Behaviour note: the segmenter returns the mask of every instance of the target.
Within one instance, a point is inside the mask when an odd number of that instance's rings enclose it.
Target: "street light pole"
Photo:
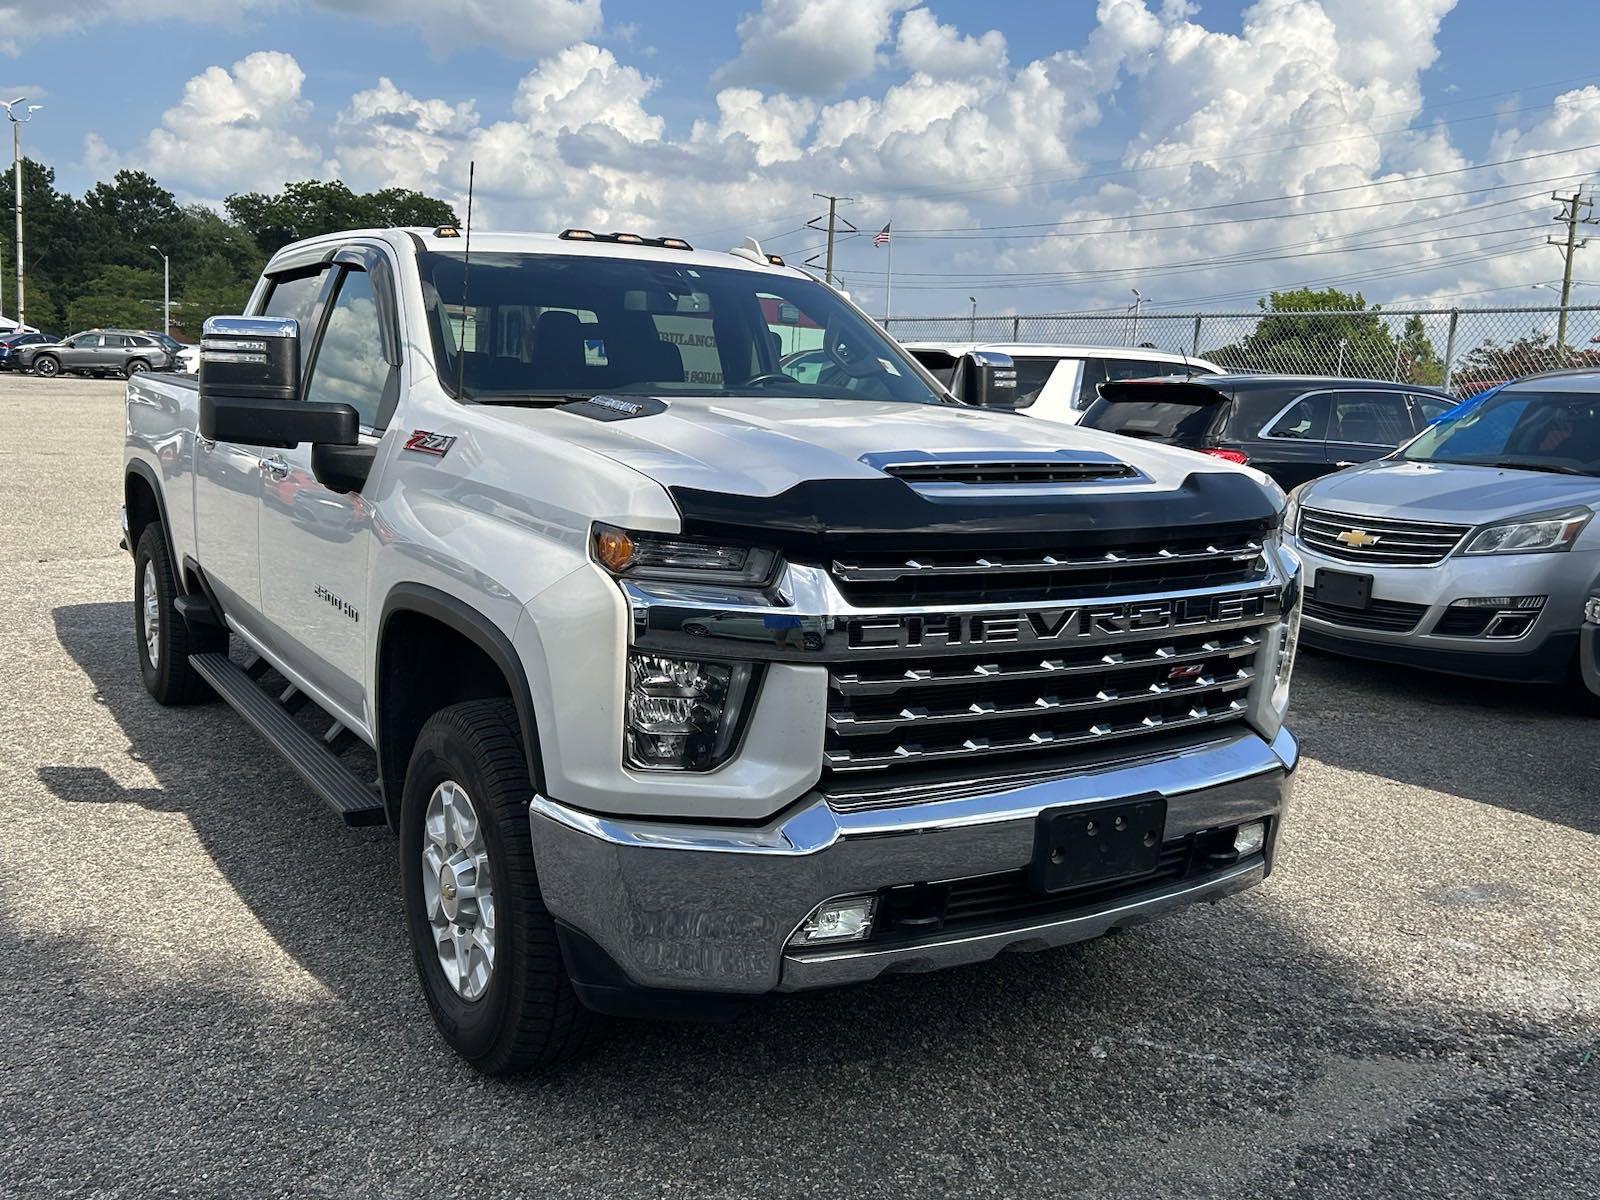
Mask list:
[[[971,315],[969,321],[969,340],[976,340],[977,299],[969,296],[969,300],[971,307]]]
[[[29,120],[44,105],[28,105],[23,116],[19,118],[14,108],[23,104],[27,97],[19,97],[3,104],[13,128],[14,158],[15,259],[17,328],[21,330],[25,324],[25,286],[23,219],[23,176],[20,137],[21,125]]]
[[[169,257],[153,244],[148,246],[163,260],[163,334],[170,337],[170,282]]]
[[[1138,288],[1132,288],[1132,293],[1135,298],[1133,308],[1132,334],[1130,338],[1130,345],[1138,346],[1138,332],[1140,309],[1144,298]]]

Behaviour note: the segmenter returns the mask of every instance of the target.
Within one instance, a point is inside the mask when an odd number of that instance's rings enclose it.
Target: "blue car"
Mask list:
[[[0,338],[0,370],[16,369],[16,351],[23,346],[53,342],[59,340],[53,335],[35,331],[9,334]]]

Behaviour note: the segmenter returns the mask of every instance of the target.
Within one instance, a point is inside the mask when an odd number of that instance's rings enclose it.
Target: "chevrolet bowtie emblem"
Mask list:
[[[1344,530],[1336,535],[1335,540],[1350,548],[1365,548],[1376,544],[1381,540],[1379,536],[1370,534],[1363,529]]]

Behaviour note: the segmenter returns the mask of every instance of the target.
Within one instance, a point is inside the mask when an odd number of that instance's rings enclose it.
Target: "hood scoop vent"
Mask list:
[[[1140,475],[1134,468],[1107,455],[1075,453],[987,458],[964,456],[936,457],[929,455],[873,455],[869,464],[913,486],[928,485],[1011,486],[1033,484],[1064,484],[1134,478]]]

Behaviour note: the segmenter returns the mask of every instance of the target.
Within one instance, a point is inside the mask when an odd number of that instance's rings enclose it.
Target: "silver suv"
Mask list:
[[[1586,600],[1600,572],[1600,528],[1591,523],[1600,499],[1600,372],[1584,369],[1516,380],[1434,424],[1391,456],[1308,483],[1293,494],[1285,517],[1291,545],[1307,566],[1303,634],[1305,644],[1354,656],[1479,677],[1532,682],[1562,682],[1574,673]]]
[[[154,335],[136,330],[94,329],[75,334],[58,342],[23,347],[18,354],[18,368],[46,377],[72,372],[101,376],[111,373],[130,375],[149,370],[168,370],[173,366],[174,356]]]

